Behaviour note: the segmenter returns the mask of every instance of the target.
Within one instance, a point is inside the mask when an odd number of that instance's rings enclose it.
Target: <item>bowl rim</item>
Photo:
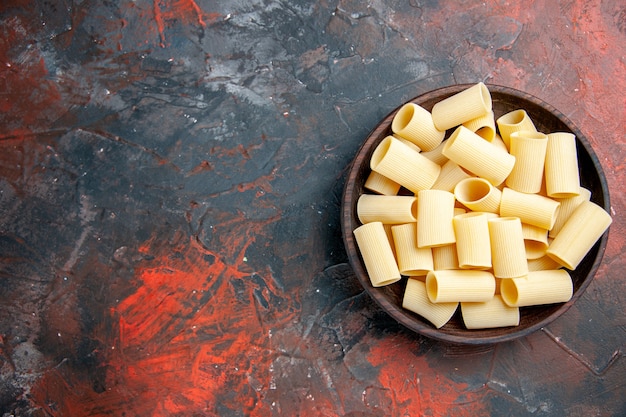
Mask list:
[[[405,314],[394,314],[394,312],[406,313],[402,307],[393,303],[379,295],[382,288],[374,288],[367,278],[367,274],[359,257],[351,227],[353,208],[351,204],[345,204],[347,197],[353,195],[359,166],[355,164],[366,148],[370,148],[377,139],[373,134],[384,124],[390,125],[393,117],[404,104],[411,102],[420,104],[442,96],[449,96],[474,85],[475,84],[457,84],[446,86],[421,94],[401,104],[382,118],[366,136],[347,168],[347,174],[341,199],[341,223],[342,235],[350,266],[368,295],[390,316],[405,327],[417,333],[440,341],[458,344],[468,344],[472,345],[491,344],[509,341],[529,335],[544,327],[565,313],[580,297],[591,283],[603,259],[608,240],[609,230],[605,232],[599,240],[599,249],[588,274],[570,300],[562,304],[552,313],[535,323],[519,330],[505,334],[479,337],[470,337],[442,332],[426,322],[421,323],[408,319]],[[589,141],[579,128],[567,117],[553,106],[535,96],[511,87],[486,83],[490,93],[506,94],[527,101],[548,111],[570,130],[588,154],[599,178],[603,201],[603,208],[610,213],[610,201],[608,184],[600,162]]]

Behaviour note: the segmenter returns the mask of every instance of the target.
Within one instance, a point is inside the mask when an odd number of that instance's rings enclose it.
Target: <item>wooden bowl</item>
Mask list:
[[[438,330],[419,315],[402,308],[402,299],[406,283],[406,277],[394,284],[376,288],[372,286],[354,239],[353,230],[361,225],[357,216],[356,207],[359,196],[365,193],[364,184],[370,172],[369,162],[376,146],[387,136],[391,134],[391,123],[400,106],[379,123],[368,136],[356,155],[349,168],[342,201],[342,233],[350,264],[363,287],[382,309],[406,327],[422,335],[448,342],[464,344],[485,344],[509,341],[529,334],[543,327],[564,313],[580,297],[592,280],[601,262],[607,244],[608,230],[599,240],[576,269],[571,272],[574,290],[572,299],[566,303],[520,308],[520,326],[478,330],[469,330],[464,327],[459,308],[452,320]],[[493,109],[496,119],[507,112],[524,108],[539,131],[546,133],[561,131],[572,132],[576,137],[581,185],[591,191],[591,200],[609,212],[610,205],[607,182],[598,159],[584,135],[571,121],[553,107],[539,99],[528,94],[508,87],[487,85],[492,97]],[[430,110],[438,102],[471,86],[469,85],[455,85],[429,92],[410,101]]]

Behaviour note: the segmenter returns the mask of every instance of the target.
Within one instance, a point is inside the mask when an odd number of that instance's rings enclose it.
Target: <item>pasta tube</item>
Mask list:
[[[439,176],[433,185],[432,189],[442,190],[447,191],[453,193],[455,187],[460,181],[464,179],[473,177],[472,175],[452,161],[449,160],[442,166],[441,171]]]
[[[399,224],[412,222],[416,222],[417,208],[417,199],[413,196],[389,196],[369,194],[362,194],[357,201],[357,216],[362,224],[379,221],[385,224]]]
[[[496,121],[502,139],[507,148],[510,148],[510,135],[516,131],[537,131],[537,129],[525,110],[521,109],[518,109],[505,114],[498,118]]]
[[[403,308],[411,311],[423,317],[431,323],[437,328],[441,328],[451,319],[458,307],[458,302],[442,303],[432,303],[428,297],[425,283],[417,279],[409,278],[407,281],[402,303]]]
[[[371,169],[398,183],[414,193],[431,188],[439,175],[441,167],[412,149],[397,139],[391,136],[387,136],[375,149],[370,161],[370,165]]]
[[[366,180],[363,187],[377,194],[384,195],[397,195],[399,191],[401,186],[397,183],[378,173],[374,171],[371,171]]]
[[[456,242],[452,220],[454,216],[454,209],[455,199],[453,194],[449,192],[440,190],[423,190],[418,192],[417,217],[417,244],[419,248],[442,246]]]
[[[443,166],[449,159],[443,155],[442,151],[445,145],[446,141],[444,140],[441,144],[431,151],[427,151],[421,152],[421,155],[425,157],[438,165]]]
[[[459,264],[457,251],[456,244],[451,244],[449,245],[441,246],[432,248],[433,262],[434,266],[434,270],[452,270],[459,269]]]
[[[444,131],[476,118],[483,116],[492,110],[492,102],[490,92],[484,83],[480,82],[435,104],[432,109],[432,116],[434,124],[438,130]]]
[[[548,230],[552,229],[556,219],[560,205],[558,201],[536,194],[521,193],[507,187],[503,189],[500,205],[500,215],[503,217],[519,217],[522,222]]]
[[[570,301],[573,294],[573,283],[571,278],[567,271],[560,269],[558,270],[548,270],[529,272],[528,276],[519,278],[503,280],[501,284],[501,294],[504,301],[507,305],[514,307],[522,307],[526,306],[550,304]]]
[[[561,265],[548,256],[545,255],[540,258],[534,259],[528,259],[528,268],[529,272],[537,271],[542,270],[553,270],[560,269]]]
[[[411,276],[427,275],[427,272],[434,269],[432,253],[431,248],[418,248],[417,243],[417,231],[414,223],[407,223],[407,224],[391,226],[396,251],[399,270],[402,275]]]
[[[612,222],[611,216],[601,207],[590,201],[584,201],[575,210],[564,225],[561,230],[551,243],[546,253],[554,260],[560,264],[571,270],[575,269],[592,247],[600,238],[608,228]]]
[[[442,153],[448,158],[467,170],[478,176],[487,180],[496,186],[504,182],[512,170],[515,163],[515,157],[486,141],[463,126],[459,126],[445,143]]]
[[[488,223],[491,246],[491,255],[494,275],[499,278],[513,278],[527,275],[528,271],[528,267],[522,229],[522,225],[519,218],[515,217],[500,217],[489,219]]]
[[[548,245],[548,230],[524,223],[522,223],[522,230],[527,259],[537,259],[545,256]]]
[[[472,212],[453,217],[453,222],[456,238],[456,245],[459,264],[459,268],[466,269],[471,268],[484,269],[491,268],[492,264],[491,259],[491,252],[489,231],[488,224],[488,217],[483,213]]]
[[[466,302],[461,303],[461,312],[464,323],[467,329],[474,329],[493,328],[513,326],[519,325],[520,317],[519,307],[511,307],[504,303],[500,295],[495,295],[492,299],[485,302],[472,303]]]
[[[462,124],[467,128],[489,142],[492,142],[495,137],[496,133],[496,127],[495,123],[494,114],[492,110],[484,115],[468,121]]]
[[[428,272],[426,280],[426,285],[428,296],[431,302],[435,303],[448,302],[482,302],[490,300],[495,295],[495,278],[490,272],[474,270],[435,270]]]
[[[353,231],[355,239],[372,285],[372,286],[377,287],[388,285],[399,281],[401,278],[392,249],[384,228],[381,222],[373,222],[358,227]]]
[[[422,151],[429,151],[437,147],[442,141],[444,137],[445,131],[438,130],[434,125],[431,113],[422,107],[414,103],[407,103],[401,107],[392,120],[391,128],[394,133],[416,144]]]
[[[558,132],[547,135],[548,140],[545,163],[545,173],[547,196],[555,198],[562,198],[573,197],[579,194],[580,183],[576,145],[576,140],[574,135],[566,132]]]
[[[548,140],[548,136],[540,132],[522,131],[517,131],[510,134],[510,152],[515,158],[515,164],[510,174],[506,180],[506,185],[510,188],[523,193],[538,193],[541,189],[544,172],[544,164]]]
[[[580,187],[578,196],[561,199],[557,199],[561,204],[554,226],[549,232],[549,237],[553,238],[557,235],[576,208],[585,201],[589,201],[592,193],[587,189]]]
[[[500,204],[502,196],[502,192],[488,181],[481,178],[474,177],[462,180],[455,186],[454,193],[457,200],[472,211],[499,213],[500,209]]]

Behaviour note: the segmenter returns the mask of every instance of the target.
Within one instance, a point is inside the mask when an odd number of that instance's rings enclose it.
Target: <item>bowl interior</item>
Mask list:
[[[463,325],[459,310],[448,324],[438,329],[418,315],[401,307],[406,278],[389,286],[374,288],[371,284],[355,242],[352,231],[360,225],[356,211],[356,204],[360,195],[365,193],[364,184],[370,172],[369,161],[376,146],[391,133],[391,121],[401,105],[379,123],[365,140],[351,164],[345,186],[342,204],[342,233],[350,264],[360,282],[373,299],[389,314],[400,323],[418,333],[437,339],[455,343],[478,344],[503,342],[527,335],[546,325],[567,310],[588,286],[599,266],[606,247],[608,232],[597,242],[575,271],[570,271],[574,286],[573,298],[566,303],[522,308],[519,326],[492,329],[468,330]],[[488,85],[492,98],[495,119],[512,110],[525,109],[538,130],[545,133],[558,132],[572,132],[576,137],[581,185],[591,191],[591,200],[609,211],[608,187],[600,164],[587,139],[565,116],[548,104],[531,95],[507,87]],[[471,85],[456,85],[436,90],[410,100],[430,111],[435,103],[469,87]]]

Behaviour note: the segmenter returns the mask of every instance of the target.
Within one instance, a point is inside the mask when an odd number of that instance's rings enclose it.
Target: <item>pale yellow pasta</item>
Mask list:
[[[556,132],[547,135],[548,139],[545,163],[545,173],[547,196],[555,198],[563,198],[572,197],[578,195],[580,184],[576,144],[576,140],[573,134],[565,132]]]
[[[455,207],[454,210],[454,216],[461,215],[461,214],[465,214],[467,211],[463,208],[459,207]]]
[[[362,194],[357,201],[357,215],[361,223],[380,222],[386,224],[400,224],[416,221],[417,207],[417,199],[413,196],[390,196],[370,194]]]
[[[522,225],[519,218],[515,217],[499,217],[488,220],[491,248],[493,270],[496,277],[501,278],[511,278],[525,276],[528,272],[528,267],[522,229]]]
[[[442,152],[446,142],[445,139],[441,144],[431,151],[427,151],[421,152],[421,155],[430,160],[438,165],[443,166],[449,159],[443,155]]]
[[[501,284],[501,294],[504,301],[507,305],[514,307],[520,307],[559,303],[569,301],[573,294],[573,285],[571,277],[566,270],[561,269],[557,270],[546,270],[529,272],[528,276],[504,280]]]
[[[382,175],[374,171],[371,171],[363,187],[377,194],[393,196],[391,195],[397,195],[399,191],[401,186],[397,183]]]
[[[496,295],[491,299],[484,302],[465,302],[461,303],[461,312],[464,324],[467,329],[479,329],[515,326],[519,325],[520,317],[519,307],[511,307],[504,303],[500,295]]]
[[[456,246],[456,244],[447,245],[438,247],[431,248],[433,257],[434,270],[452,270],[459,269],[459,264]]]
[[[422,151],[430,151],[439,145],[442,141],[444,137],[445,131],[438,130],[434,125],[431,113],[422,107],[414,103],[407,103],[401,107],[392,120],[391,128],[394,133],[416,144]]]
[[[508,148],[507,146],[502,139],[502,137],[498,134],[496,133],[492,141],[491,140],[491,144],[506,152],[508,152]]]
[[[397,139],[399,140],[417,152],[422,152],[422,149],[414,143],[396,134],[393,134],[392,136]]]
[[[498,118],[496,121],[501,137],[507,149],[510,148],[510,135],[516,131],[537,131],[536,127],[529,116],[526,111],[522,109],[518,109],[505,114]]]
[[[600,238],[608,228],[612,222],[611,216],[601,207],[590,201],[584,201],[577,207],[554,239],[551,243],[546,254],[560,264],[571,270],[575,269],[592,247]]]
[[[551,270],[560,269],[561,265],[548,256],[546,254],[540,258],[536,259],[528,259],[528,268],[529,272],[535,271],[546,270]]]
[[[452,222],[454,215],[454,208],[455,201],[454,194],[446,191],[438,190],[421,190],[417,195],[417,242],[419,248],[430,247],[434,247],[447,245],[455,242],[454,228]]]
[[[391,246],[382,223],[378,222],[373,222],[358,227],[353,231],[357,245],[359,249],[367,272],[373,287],[378,287],[388,285],[399,281],[401,277]]]
[[[400,184],[412,192],[416,193],[421,190],[431,188],[440,173],[441,167],[412,149],[397,139],[391,136],[387,136],[377,147],[374,151],[370,161],[370,165],[371,169]]]
[[[396,225],[392,227],[393,240],[395,244],[398,265],[401,275],[414,276],[426,275],[427,272],[434,269],[432,253],[431,248],[418,248],[417,243],[417,231],[414,222],[401,225]]]
[[[426,280],[426,285],[428,296],[431,302],[435,303],[446,302],[482,302],[490,300],[495,295],[495,280],[494,275],[487,271],[469,270],[436,270],[428,272]]]
[[[529,193],[538,193],[541,189],[544,172],[544,164],[548,140],[548,136],[540,132],[524,131],[517,131],[510,134],[510,153],[516,158],[514,167],[506,180],[506,185],[510,188],[520,192]]]
[[[488,181],[482,178],[475,177],[462,180],[456,185],[454,190],[455,198],[462,204],[469,209],[474,211],[499,213],[500,209],[500,204],[502,193],[499,189],[495,187]]]
[[[545,256],[548,246],[548,230],[524,223],[522,223],[522,230],[526,253],[526,257],[528,260],[533,259],[537,259]]]
[[[496,133],[496,127],[495,122],[494,115],[493,111],[490,111],[484,115],[468,121],[462,124],[467,128],[489,142],[492,142],[495,137]]]
[[[486,269],[491,268],[492,264],[491,259],[491,250],[488,223],[488,216],[482,213],[471,212],[453,217],[453,222],[456,239],[456,244],[459,266],[462,269],[474,268],[477,269]]]
[[[483,116],[492,110],[492,102],[490,92],[484,83],[480,82],[435,104],[432,109],[432,116],[435,127],[439,130],[443,131],[479,117]]]
[[[446,191],[453,193],[456,185],[459,182],[464,179],[473,177],[473,175],[462,168],[452,161],[448,160],[441,168],[441,171],[439,176],[431,188]]]
[[[561,199],[557,199],[561,204],[554,226],[549,232],[549,237],[553,238],[557,235],[576,208],[585,201],[589,201],[592,193],[587,189],[580,187],[578,196]]]
[[[500,205],[500,215],[503,217],[519,217],[522,222],[548,230],[552,229],[556,219],[560,205],[559,201],[536,194],[532,194],[522,193],[506,187],[503,190]]]
[[[393,239],[392,228],[393,224],[383,224],[383,227],[385,231],[385,233],[387,237],[391,248],[394,255],[394,259],[396,259],[396,264],[397,262],[397,256],[395,248],[395,244]]]
[[[463,126],[459,126],[445,142],[442,152],[445,156],[467,170],[478,176],[487,180],[496,186],[503,183],[512,170],[515,163],[515,157],[493,145]]]
[[[425,283],[417,279],[409,278],[407,281],[402,303],[403,308],[411,311],[421,316],[433,324],[436,328],[440,328],[446,324],[452,317],[456,311],[458,306],[458,302],[444,303],[432,303],[428,297]]]

